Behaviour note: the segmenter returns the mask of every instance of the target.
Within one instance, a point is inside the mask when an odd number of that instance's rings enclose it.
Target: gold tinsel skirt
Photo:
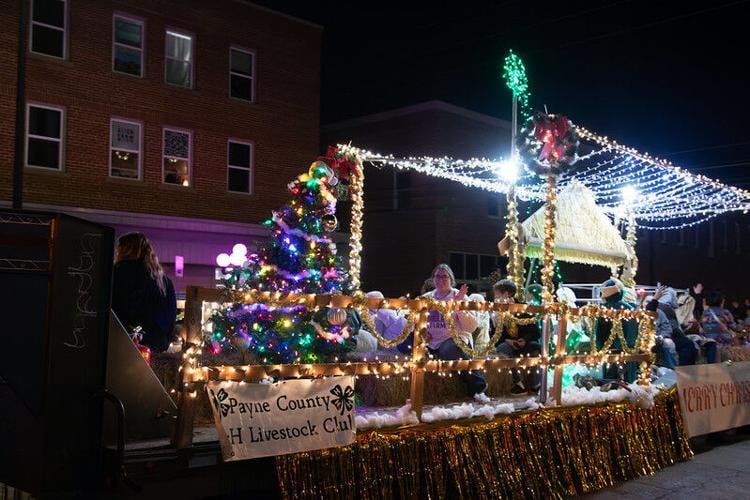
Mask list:
[[[690,458],[692,454],[682,423],[676,391],[672,390],[658,395],[654,408],[644,409],[625,403],[572,407],[557,407],[497,417],[489,423],[483,419],[431,424],[421,424],[392,431],[379,431],[360,433],[355,444],[346,447],[278,457],[276,463],[278,482],[285,498],[373,499],[392,498],[563,498],[594,491],[640,476],[652,474],[662,468]]]

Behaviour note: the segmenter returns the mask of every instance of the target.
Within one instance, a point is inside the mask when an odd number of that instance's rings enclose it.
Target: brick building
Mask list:
[[[486,279],[504,260],[497,255],[496,245],[505,231],[505,201],[504,197],[413,172],[399,172],[389,168],[381,170],[367,166],[365,177],[365,216],[363,238],[363,286],[367,289],[379,289],[389,297],[417,291],[437,263],[449,262],[460,280],[486,290],[488,283]],[[327,125],[323,129],[324,143],[349,142],[375,152],[397,156],[422,155],[461,158],[477,157],[498,158],[508,156],[510,140],[510,122],[439,101],[431,101],[416,105]]]
[[[26,34],[26,121],[23,192],[24,208],[61,211],[113,226],[117,233],[138,229],[150,236],[169,272],[177,254],[185,259],[185,276],[175,284],[212,283],[214,256],[239,241],[251,244],[267,234],[258,224],[287,199],[286,184],[309,165],[318,152],[321,27],[240,0],[171,0],[30,0]],[[7,2],[0,12],[0,124],[0,203],[9,206],[12,194],[19,2]]]
[[[506,260],[497,255],[496,244],[505,232],[506,201],[504,197],[414,172],[399,172],[390,168],[378,169],[367,165],[365,180],[365,206],[363,268],[363,285],[367,290],[378,289],[390,297],[417,291],[434,266],[441,262],[450,263],[460,281],[468,283],[481,290],[489,289],[488,275],[497,268],[505,269]],[[450,156],[456,158],[484,157],[491,158],[507,157],[510,139],[510,123],[440,101],[430,101],[425,103],[330,124],[323,127],[323,143],[349,142],[377,153],[399,156]],[[668,231],[638,231],[639,283],[648,284],[664,283],[685,289],[700,280],[709,289],[721,289],[729,298],[747,295],[750,272],[746,257],[750,247],[750,228],[747,217],[740,214],[727,214],[693,227]],[[602,267],[560,263],[563,280],[569,283],[600,283],[609,277],[611,271]],[[522,203],[520,209],[522,221],[533,207]]]

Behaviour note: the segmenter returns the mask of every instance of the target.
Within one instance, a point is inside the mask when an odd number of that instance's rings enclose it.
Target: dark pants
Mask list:
[[[447,339],[440,344],[437,349],[430,349],[430,352],[439,359],[447,360],[468,359],[472,358],[458,347],[452,339]],[[487,383],[483,376],[477,371],[472,371],[468,372],[462,372],[460,376],[466,385],[470,395],[481,393],[487,388]]]
[[[535,342],[528,343],[523,349],[517,350],[505,341],[497,345],[496,351],[506,355],[509,357],[517,357],[521,355],[539,356],[541,352],[541,346]],[[531,383],[530,388],[534,389],[540,385],[541,374],[539,370],[543,368],[533,367],[531,374]],[[522,369],[512,369],[513,383],[516,384],[524,380]]]
[[[684,336],[677,336],[673,340],[675,344],[680,366],[694,365],[696,363],[698,351],[696,348],[695,343],[690,339]],[[716,348],[714,342],[713,344],[713,358],[715,361],[716,353]]]
[[[706,342],[701,346],[704,351],[706,356],[706,363],[715,363],[717,359],[717,342]]]

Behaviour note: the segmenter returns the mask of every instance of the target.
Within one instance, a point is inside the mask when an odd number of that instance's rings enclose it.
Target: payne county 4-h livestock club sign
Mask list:
[[[354,376],[341,376],[323,379],[307,380],[292,380],[268,384],[256,384],[236,382],[209,382],[207,386],[224,460],[231,461],[286,454],[348,445],[354,441],[356,433],[354,413]]]

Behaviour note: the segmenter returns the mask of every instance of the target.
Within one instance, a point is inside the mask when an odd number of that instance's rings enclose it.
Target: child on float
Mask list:
[[[539,326],[537,322],[521,325],[511,321],[500,321],[500,315],[494,312],[492,316],[493,327],[495,331],[499,328],[504,329],[496,348],[496,352],[508,357],[531,356],[539,356],[541,351]],[[512,369],[513,383],[511,390],[512,394],[537,393],[540,387],[540,373],[538,368],[533,368],[531,374],[530,380],[525,380],[521,369]],[[506,304],[517,303],[515,299],[517,288],[514,282],[508,279],[502,279],[493,285],[494,302]],[[518,318],[530,318],[533,316],[526,314],[518,314]]]

